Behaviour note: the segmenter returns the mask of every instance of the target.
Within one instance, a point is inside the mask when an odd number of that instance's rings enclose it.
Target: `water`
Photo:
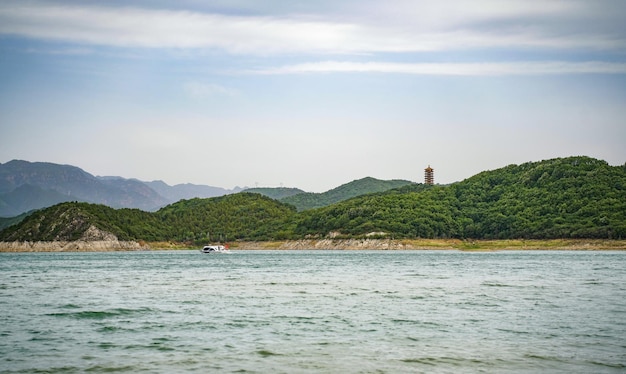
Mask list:
[[[195,251],[92,253],[0,253],[0,372],[136,372],[159,373],[184,372],[299,373],[397,373],[404,372],[445,373],[471,372],[508,373],[614,373],[626,371],[626,252],[516,252],[470,253],[447,251],[236,251],[231,254],[205,255]]]

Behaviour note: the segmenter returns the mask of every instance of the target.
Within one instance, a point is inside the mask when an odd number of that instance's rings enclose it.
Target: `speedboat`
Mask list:
[[[204,246],[201,250],[202,253],[230,253],[229,249],[228,251],[228,246],[220,245],[206,245],[208,246]]]

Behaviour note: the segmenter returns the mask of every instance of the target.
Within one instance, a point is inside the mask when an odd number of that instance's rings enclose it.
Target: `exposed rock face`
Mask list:
[[[80,240],[89,242],[94,241],[116,241],[119,239],[115,235],[109,232],[102,231],[93,225],[91,225],[84,233]]]
[[[347,239],[343,240],[339,239],[324,239],[320,240],[307,240],[291,241],[284,244],[280,249],[408,249],[401,243],[390,240],[370,239]]]
[[[76,241],[64,241],[42,242],[0,242],[0,252],[86,252],[109,251],[148,250],[148,247],[137,242],[131,241],[104,240],[96,241],[87,241],[80,240]]]
[[[0,242],[0,252],[80,252],[103,251],[113,251],[144,250],[149,249],[146,245],[133,241],[119,241],[115,235],[109,232],[103,231],[92,225],[85,232],[80,239],[75,241],[63,241],[59,240],[55,241],[19,242]]]
[[[282,242],[268,246],[268,242],[237,242],[236,249],[277,249],[300,250],[314,249],[327,250],[395,250],[426,249],[432,247],[417,244],[407,241],[387,239],[334,239],[329,238],[320,240],[308,239],[288,241]],[[437,249],[452,249],[452,246],[438,246]]]

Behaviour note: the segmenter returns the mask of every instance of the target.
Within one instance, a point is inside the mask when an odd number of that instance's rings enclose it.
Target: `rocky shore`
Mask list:
[[[111,251],[125,251],[146,250],[150,248],[144,244],[132,241],[105,240],[89,241],[80,240],[76,241],[63,241],[41,242],[0,242],[0,252],[88,252]]]
[[[538,240],[471,240],[449,239],[341,239],[326,238],[317,240],[311,239],[284,241],[252,242],[236,242],[231,244],[231,249],[238,250],[303,250],[307,249],[324,250],[455,250],[478,251],[501,250],[626,250],[626,240],[564,239]]]
[[[22,242],[18,241],[10,242],[0,242],[0,252],[87,252],[110,251],[123,251],[146,250],[151,248],[143,242],[129,241],[120,241],[114,234],[99,229],[92,225],[84,233],[80,239],[72,241],[54,240],[56,241],[28,241]]]
[[[451,243],[442,241],[436,242],[424,242],[418,243],[414,241],[404,240],[380,239],[320,239],[318,240],[304,239],[302,240],[296,240],[276,242],[237,242],[232,244],[230,248],[237,249],[253,250],[260,249],[297,250],[305,250],[309,249],[324,250],[401,250],[424,249],[456,249]]]
[[[327,238],[318,240],[312,239],[281,241],[235,242],[229,243],[231,250],[381,250],[453,250],[476,251],[511,250],[626,250],[626,240],[594,240],[572,239],[532,240],[471,240],[449,239],[404,239],[400,240],[388,239],[337,239]],[[194,249],[194,247],[180,243],[150,243],[131,241],[120,241],[113,237],[104,239],[101,235],[95,235],[96,238],[85,238],[75,241],[27,242],[0,242],[0,252],[85,252],[108,251],[163,250],[182,249]]]

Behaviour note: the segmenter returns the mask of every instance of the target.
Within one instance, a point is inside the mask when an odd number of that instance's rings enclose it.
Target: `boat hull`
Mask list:
[[[203,253],[229,253],[228,248],[222,245],[207,245],[209,246],[204,246],[200,251]]]

